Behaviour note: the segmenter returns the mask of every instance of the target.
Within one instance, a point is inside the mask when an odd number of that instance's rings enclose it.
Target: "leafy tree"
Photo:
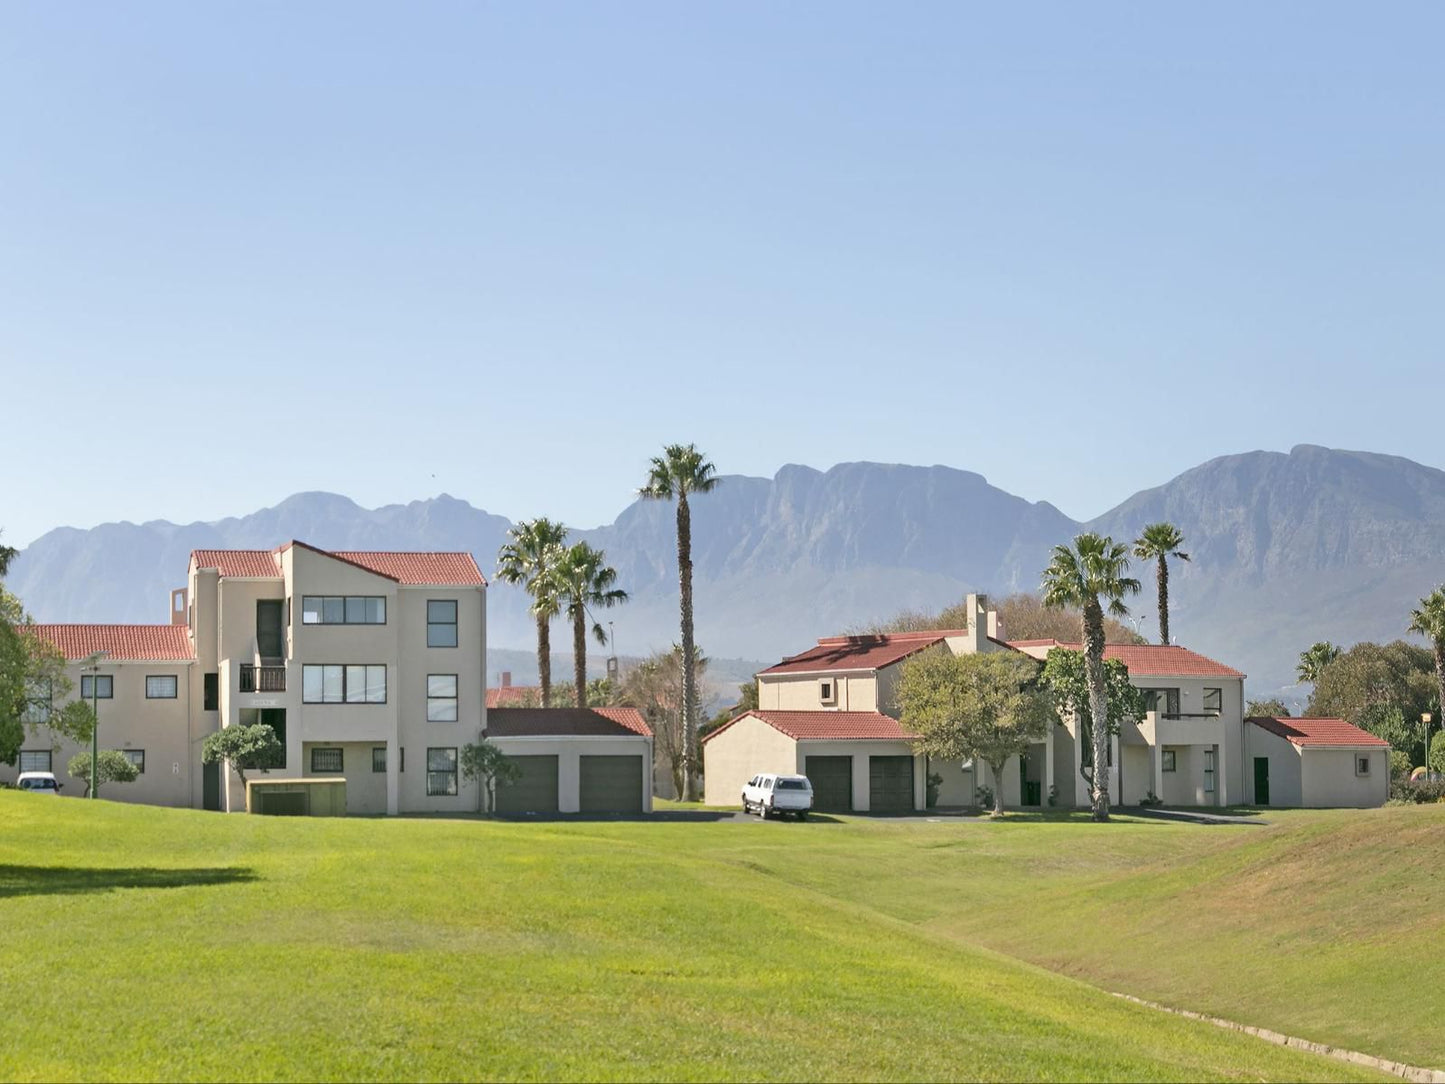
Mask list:
[[[643,498],[676,501],[676,523],[681,635],[683,743],[683,799],[690,801],[697,798],[696,746],[699,703],[696,683],[692,571],[690,494],[707,494],[719,484],[715,468],[694,445],[673,444],[666,447],[663,455],[652,458],[647,481],[639,492]]]
[[[1172,557],[1185,561],[1190,561],[1189,555],[1181,550],[1184,540],[1183,535],[1175,525],[1165,522],[1160,522],[1146,526],[1134,544],[1134,555],[1144,560],[1154,559],[1157,563],[1156,574],[1158,617],[1161,644],[1167,645],[1171,642],[1169,634],[1168,558]]]
[[[1105,609],[1117,618],[1128,614],[1123,598],[1140,592],[1139,580],[1126,576],[1129,564],[1127,547],[1090,531],[1076,537],[1073,546],[1056,545],[1051,562],[1043,574],[1043,600],[1046,606],[1080,609],[1090,719],[1108,719],[1107,690],[1103,656],[1105,643],[1103,627]],[[1097,822],[1109,819],[1108,770],[1090,770],[1092,816]],[[1107,765],[1107,727],[1095,727],[1093,734],[1093,765]]]
[[[66,660],[53,643],[29,631],[33,622],[18,598],[0,586],[0,763],[14,764],[28,734],[37,735],[42,727],[48,727],[56,736],[81,741],[89,741],[91,715],[88,707],[77,707],[72,700],[58,709],[53,705],[64,700],[74,688],[66,672]]]
[[[533,599],[528,609],[537,623],[537,653],[542,706],[551,706],[550,621],[561,612],[553,569],[560,560],[568,531],[565,526],[545,518],[538,518],[517,524],[508,531],[509,541],[499,551],[497,577],[501,582],[523,587]]]
[[[100,785],[110,782],[133,782],[138,776],[140,769],[121,752],[113,749],[100,750],[96,758],[97,794]],[[87,750],[72,757],[67,765],[66,771],[69,775],[82,781],[85,785],[85,796],[89,796],[91,789],[90,779],[91,755]]]
[[[204,764],[229,762],[243,786],[246,782],[245,771],[265,768],[285,753],[272,727],[263,723],[247,725],[233,725],[207,735],[202,744],[202,760]]]
[[[1436,732],[1431,739],[1427,766],[1430,771],[1439,772],[1445,772],[1445,732]]]
[[[1390,774],[1392,781],[1406,777],[1410,774],[1412,767],[1409,756],[1400,750],[1392,748],[1389,753]]]
[[[1082,652],[1058,648],[1050,651],[1045,661],[1042,677],[1042,685],[1048,692],[1054,709],[1060,717],[1076,719],[1081,746],[1080,773],[1087,783],[1092,783],[1096,751],[1087,674],[1087,662]],[[1137,722],[1147,710],[1144,693],[1132,684],[1126,664],[1116,658],[1104,661],[1107,713],[1107,736],[1117,735],[1125,721]]]
[[[1250,700],[1246,703],[1245,712],[1245,717],[1287,718],[1291,716],[1291,711],[1288,705],[1278,698]]]
[[[1067,643],[1075,641],[1079,635],[1081,615],[1077,609],[1046,607],[1038,594],[1018,591],[994,603],[1003,637],[1011,640],[1052,639]],[[967,627],[969,617],[965,599],[936,613],[915,609],[904,610],[885,620],[860,624],[849,628],[848,633],[856,635],[882,634]],[[1104,622],[1106,643],[1142,644],[1148,641],[1121,621],[1106,616]]]
[[[1436,679],[1437,704],[1445,705],[1445,588],[1438,588],[1420,601],[1420,606],[1411,612],[1411,620],[1408,631],[1423,635],[1430,640]]]
[[[1300,654],[1296,672],[1299,682],[1316,683],[1326,667],[1340,656],[1341,649],[1327,641],[1319,641]]]
[[[555,597],[573,625],[574,677],[573,688],[577,706],[586,707],[587,682],[586,675],[587,622],[592,608],[610,608],[629,600],[626,592],[614,586],[617,578],[616,570],[605,563],[605,553],[581,541],[564,550],[552,570]],[[596,641],[605,647],[608,642],[607,631],[594,618],[591,630]]]
[[[755,677],[752,681],[744,683],[739,686],[739,700],[732,710],[732,714],[736,715],[749,711],[757,710],[759,706],[759,687],[758,682]]]
[[[585,707],[594,708],[614,705],[619,703],[620,689],[611,679],[602,677],[587,680]],[[554,684],[552,688],[553,699],[560,704],[576,703],[575,684],[570,680]],[[509,701],[506,707],[540,707],[540,695],[533,690],[520,696],[516,702]]]
[[[993,817],[1003,816],[1003,771],[1009,758],[1026,754],[1029,745],[1046,739],[1057,720],[1049,697],[1039,683],[1041,668],[1037,660],[1016,652],[990,652],[956,656],[949,652],[925,652],[904,663],[899,686],[902,725],[918,736],[914,749],[930,756],[956,762],[971,759],[989,764],[995,783]]]
[[[505,755],[498,746],[484,738],[477,743],[465,745],[460,752],[460,767],[464,780],[479,782],[478,812],[495,812],[496,787],[512,785],[521,778],[521,768],[517,763]]]
[[[684,695],[682,655],[680,645],[674,645],[670,651],[655,653],[629,669],[624,676],[619,700],[622,704],[638,708],[653,730],[655,755],[666,765],[674,783],[674,794],[684,794],[684,751],[687,739],[683,713]],[[694,671],[699,681],[706,672],[708,661],[701,651],[694,649]],[[698,738],[693,736],[693,763],[697,762]]]
[[[1318,673],[1305,715],[1309,717],[1341,717],[1409,752],[1413,764],[1424,764],[1425,753],[1419,719],[1423,712],[1433,712],[1439,720],[1438,691],[1432,651],[1399,640],[1383,645],[1364,641],[1341,653]]]
[[[0,544],[0,579],[6,575],[12,562],[18,554],[17,550],[11,547]]]

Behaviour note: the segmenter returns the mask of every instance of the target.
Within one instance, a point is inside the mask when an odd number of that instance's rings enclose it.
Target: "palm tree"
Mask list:
[[[628,600],[627,592],[614,587],[617,577],[616,571],[605,563],[605,554],[582,540],[564,551],[552,571],[558,601],[573,625],[574,685],[578,708],[587,708],[586,654],[589,609],[595,607],[610,608]],[[594,621],[591,631],[599,643],[605,646],[608,642],[607,633],[600,623]]]
[[[1158,615],[1161,644],[1167,645],[1171,642],[1169,632],[1168,570],[1167,559],[1172,556],[1186,562],[1190,560],[1189,554],[1180,549],[1184,542],[1183,535],[1175,525],[1165,522],[1147,525],[1134,543],[1133,554],[1143,560],[1156,559],[1157,563],[1156,577],[1158,602]]]
[[[1431,640],[1437,680],[1437,690],[1443,711],[1445,711],[1445,587],[1438,587],[1432,593],[1421,600],[1420,606],[1411,612],[1411,621],[1408,631],[1422,634]],[[1430,751],[1427,744],[1425,755],[1427,765]]]
[[[8,567],[16,556],[18,551],[11,547],[0,545],[0,577],[3,577],[8,571]]]
[[[696,777],[693,752],[697,730],[698,697],[696,687],[690,515],[689,494],[710,492],[718,483],[715,467],[692,445],[673,444],[665,447],[663,455],[652,458],[647,481],[638,493],[645,499],[676,500],[677,553],[680,593],[681,647],[683,667],[683,754],[684,800],[696,799]]]
[[[1077,536],[1072,547],[1064,545],[1055,546],[1050,564],[1043,573],[1041,594],[1047,607],[1072,608],[1082,610],[1082,633],[1092,730],[1092,766],[1090,772],[1092,816],[1097,821],[1109,820],[1108,769],[1109,736],[1104,666],[1104,599],[1109,613],[1117,618],[1128,614],[1122,597],[1139,593],[1141,586],[1138,580],[1125,575],[1129,568],[1128,547],[1096,533],[1085,533]]]
[[[1325,667],[1338,658],[1341,652],[1339,648],[1327,641],[1322,641],[1314,644],[1308,649],[1300,654],[1296,672],[1298,681],[1316,683]]]
[[[508,531],[509,542],[499,551],[497,577],[502,582],[523,587],[533,599],[529,609],[537,624],[537,654],[543,707],[550,706],[551,676],[550,653],[550,621],[561,611],[556,592],[556,582],[552,572],[564,552],[563,543],[568,532],[567,527],[544,518],[519,523]]]

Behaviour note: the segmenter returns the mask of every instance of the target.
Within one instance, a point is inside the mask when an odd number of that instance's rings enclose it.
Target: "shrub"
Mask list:
[[[979,806],[984,809],[992,809],[994,805],[994,792],[992,788],[986,785],[981,785],[976,788],[976,799]]]
[[[1407,753],[1401,750],[1391,748],[1389,755],[1390,776],[1392,780],[1408,777],[1412,767],[1410,759]]]
[[[1431,804],[1445,801],[1445,781],[1422,780],[1417,782],[1397,779],[1391,784],[1390,801],[1405,804]]]
[[[1160,807],[1164,804],[1161,798],[1151,790],[1138,803],[1139,807],[1146,808]]]
[[[936,808],[943,779],[942,774],[929,773],[927,777],[926,790],[926,804],[928,808]]]

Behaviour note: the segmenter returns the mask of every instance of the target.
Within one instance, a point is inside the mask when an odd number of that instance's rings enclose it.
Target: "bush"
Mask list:
[[[1396,779],[1392,784],[1390,794],[1390,801],[1405,804],[1429,804],[1445,802],[1445,781],[1435,781],[1423,780],[1416,782]]]
[[[978,805],[985,810],[992,810],[994,806],[994,793],[992,788],[986,785],[981,785],[976,788],[976,797]]]
[[[1410,759],[1407,753],[1401,750],[1391,748],[1389,755],[1389,762],[1390,776],[1392,780],[1408,777],[1412,767]]]
[[[943,775],[935,773],[928,773],[926,784],[926,804],[929,809],[937,806],[941,785],[943,781]]]
[[[1145,797],[1139,800],[1138,805],[1143,808],[1161,807],[1164,803],[1152,790],[1147,793]]]

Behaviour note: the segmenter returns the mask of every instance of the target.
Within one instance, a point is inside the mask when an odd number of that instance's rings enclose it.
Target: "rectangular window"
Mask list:
[[[386,703],[386,667],[382,665],[348,665],[345,669],[344,686],[345,703]]]
[[[1173,689],[1146,689],[1142,690],[1145,700],[1145,710],[1157,712],[1162,715],[1180,715],[1180,692],[1178,688]]]
[[[1220,714],[1222,710],[1222,688],[1205,688],[1203,691],[1202,712]]]
[[[113,699],[113,675],[82,675],[81,682],[81,698],[86,700],[95,699]]]
[[[373,773],[385,773],[387,769],[387,750],[385,746],[373,747],[372,752],[372,769]]]
[[[303,703],[386,703],[386,665],[305,664],[303,668]]]
[[[25,707],[20,720],[23,724],[34,725],[48,723],[52,709],[52,685],[49,678],[27,684]]]
[[[302,611],[302,623],[307,625],[330,624],[358,624],[381,625],[386,623],[386,598],[382,596],[303,596]]]
[[[457,748],[427,748],[427,769],[426,792],[428,796],[453,796],[458,793],[457,780]]]
[[[1161,771],[1167,773],[1171,773],[1176,771],[1176,750],[1163,750],[1161,753]]]
[[[819,680],[819,694],[820,702],[826,704],[832,704],[836,699],[836,690],[834,682],[831,679]]]
[[[344,762],[343,749],[336,747],[313,747],[311,751],[311,769],[312,774],[335,773],[341,773],[344,769]]]
[[[208,673],[203,675],[203,710],[210,711],[219,710],[219,673]]]
[[[427,600],[427,647],[453,648],[458,646],[457,623],[457,602],[453,600]]]
[[[120,750],[127,760],[137,767],[138,774],[144,774],[145,770],[145,750],[131,749]]]
[[[1215,751],[1207,748],[1204,752],[1204,790],[1206,794],[1215,794]]]
[[[41,771],[48,772],[52,770],[52,750],[38,750],[28,751],[22,750],[19,755],[18,767],[20,772]]]
[[[148,675],[145,680],[145,694],[147,699],[176,699],[178,694],[178,680],[176,675]]]
[[[432,674],[427,676],[427,722],[454,722],[458,720],[457,674]]]
[[[1356,776],[1366,776],[1370,775],[1370,758],[1367,756],[1361,756],[1356,758]]]

